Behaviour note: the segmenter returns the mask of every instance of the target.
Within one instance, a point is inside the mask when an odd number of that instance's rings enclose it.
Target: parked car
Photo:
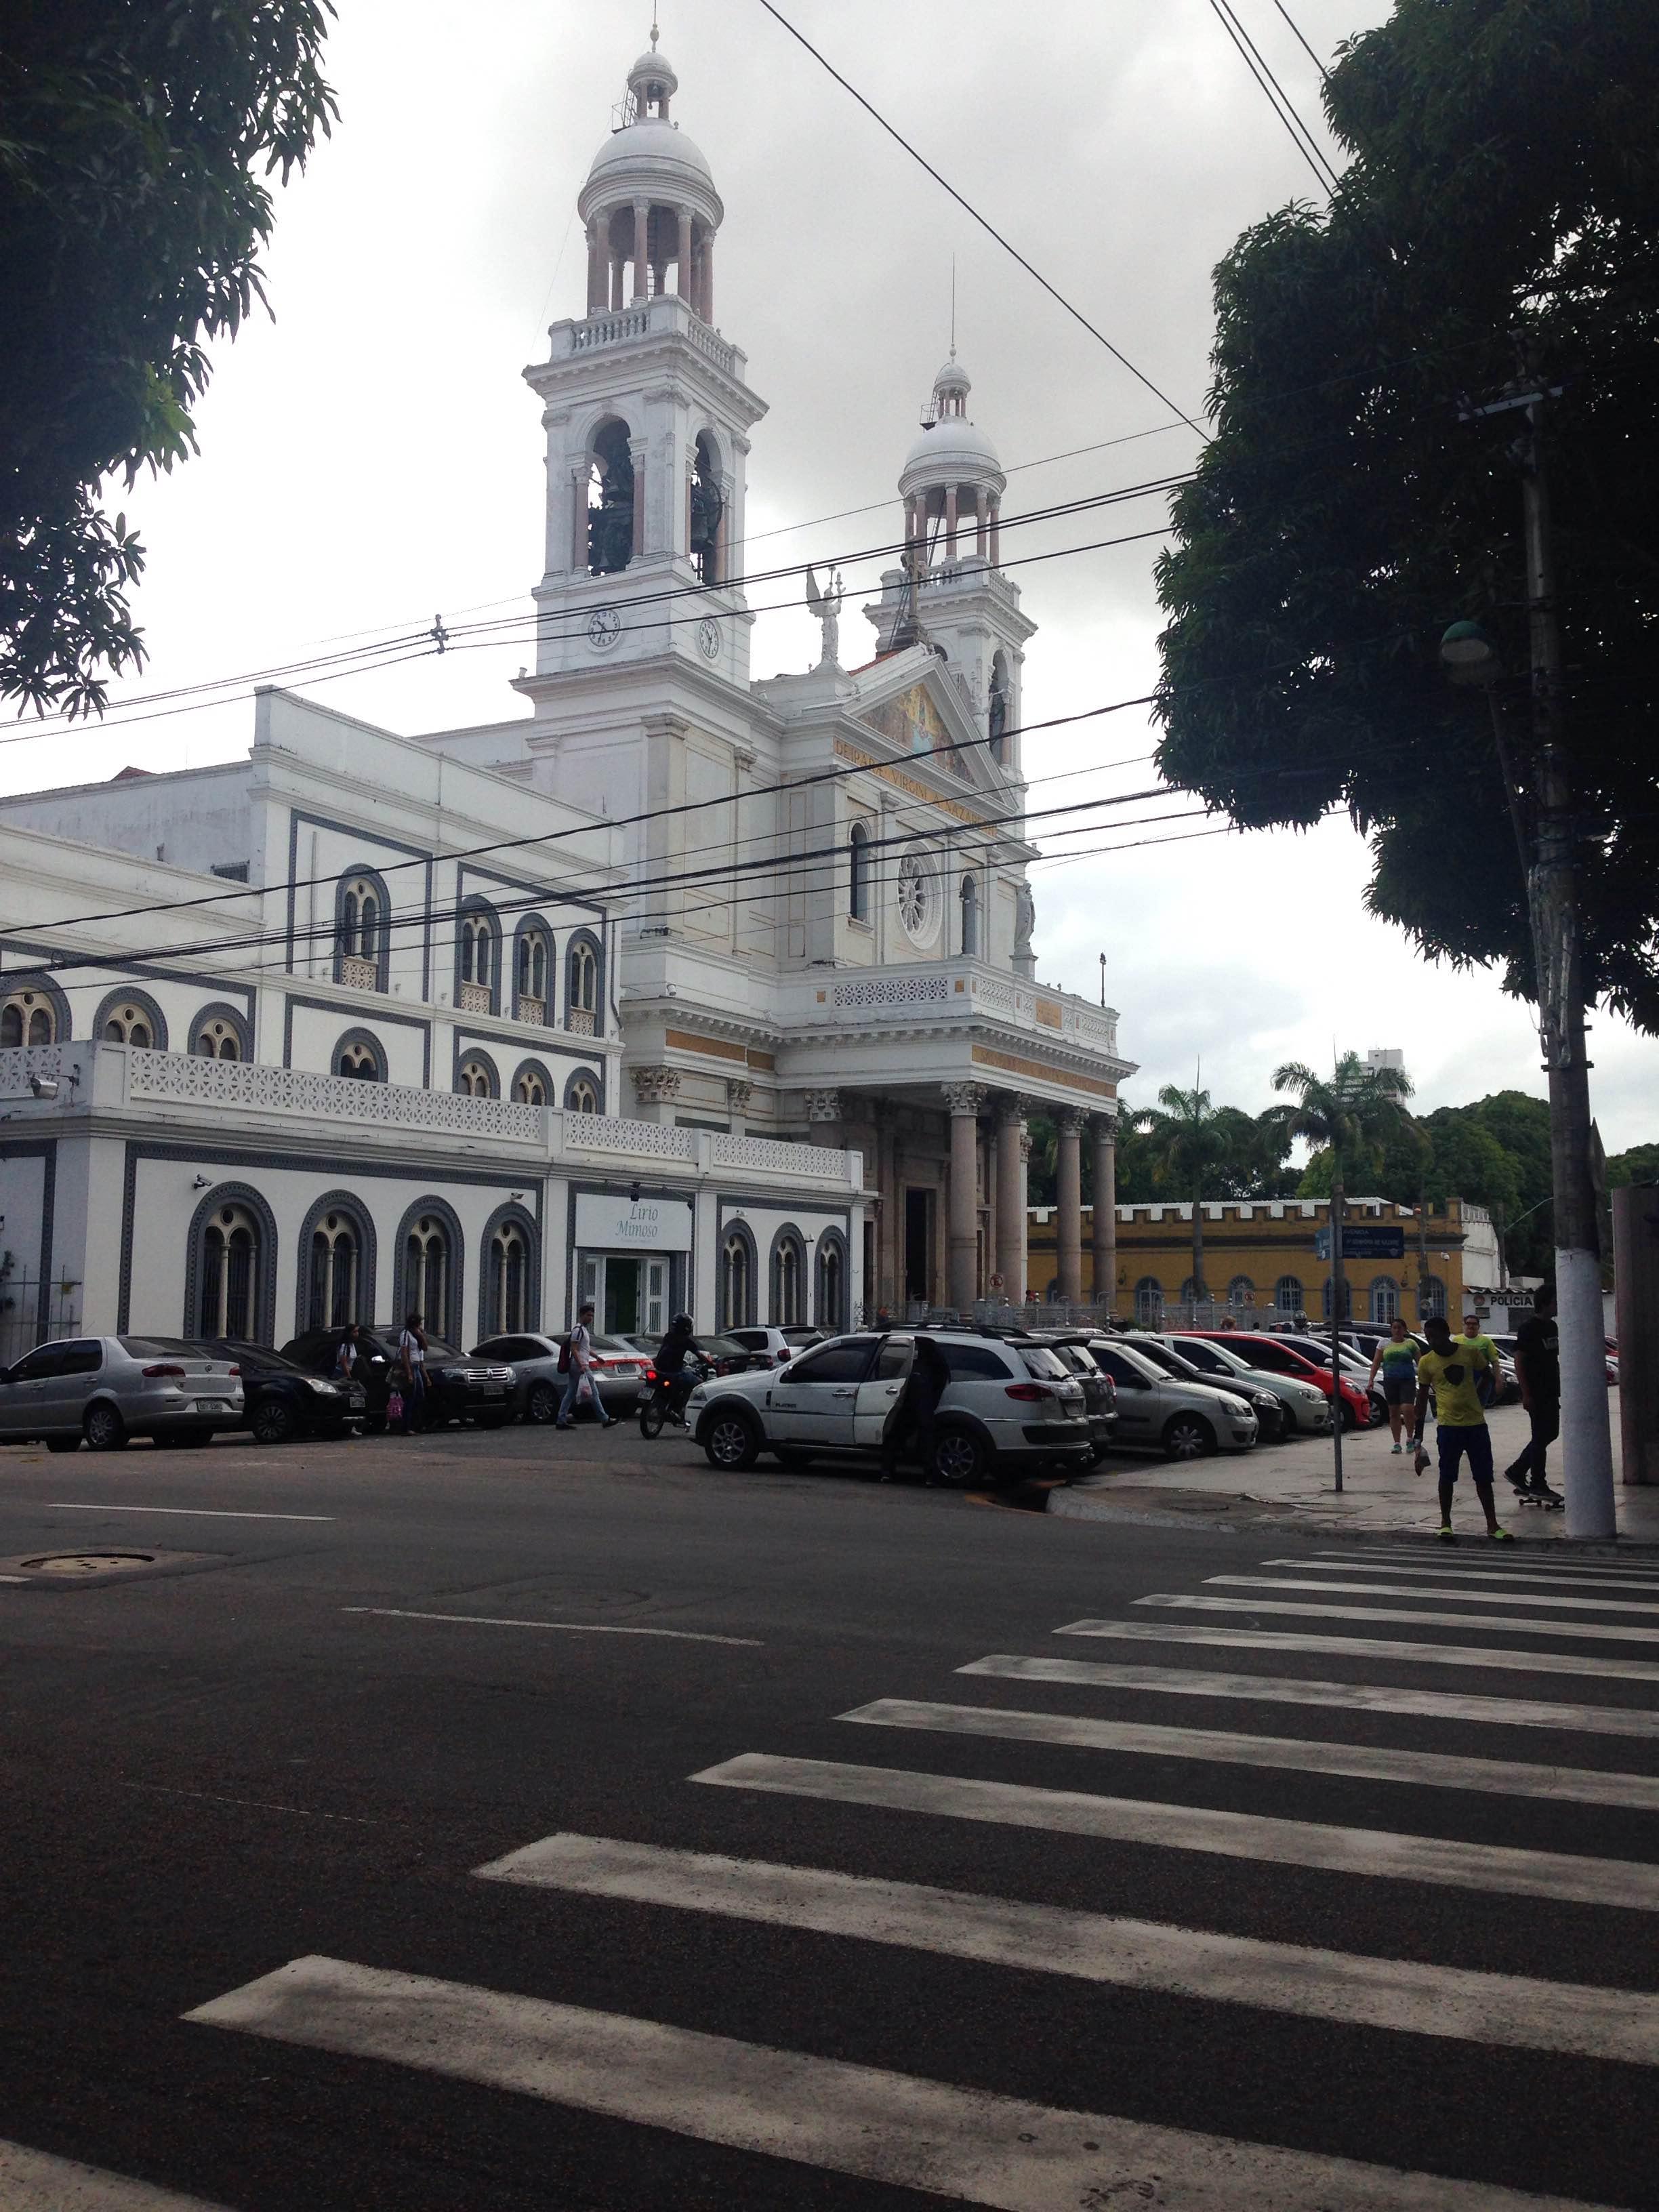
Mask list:
[[[695,1340],[700,1352],[716,1375],[744,1372],[757,1365],[770,1364],[726,1334],[698,1334]],[[653,1364],[662,1340],[646,1334],[623,1335],[621,1340],[643,1355]]]
[[[501,1427],[512,1418],[510,1400],[515,1379],[511,1366],[473,1360],[436,1337],[428,1336],[426,1359],[427,1387],[424,1420],[427,1426],[441,1426],[464,1419],[483,1428]],[[385,1426],[388,1396],[401,1371],[397,1348],[399,1328],[386,1324],[358,1328],[359,1370],[363,1376],[369,1425]],[[309,1330],[283,1346],[283,1355],[313,1374],[332,1378],[344,1328],[337,1327]]]
[[[1255,1411],[1243,1396],[1219,1386],[1194,1382],[1167,1373],[1132,1340],[1097,1338],[1090,1346],[1097,1362],[1115,1381],[1118,1396],[1118,1441],[1121,1445],[1152,1446],[1170,1459],[1190,1460],[1217,1451],[1249,1449],[1259,1438],[1259,1423]]]
[[[212,1357],[234,1362],[240,1370],[244,1394],[244,1425],[262,1444],[276,1444],[304,1435],[338,1438],[365,1417],[367,1402],[364,1385],[319,1376],[270,1348],[236,1340],[201,1340],[197,1347]]]
[[[509,1399],[511,1415],[540,1425],[555,1420],[569,1376],[558,1367],[568,1335],[528,1333],[489,1338],[473,1347],[472,1358],[510,1364],[515,1380]],[[592,1337],[592,1374],[600,1404],[611,1418],[624,1418],[633,1412],[650,1365],[628,1339],[597,1334]]]
[[[1330,1400],[1313,1382],[1251,1364],[1248,1358],[1224,1341],[1174,1332],[1158,1340],[1167,1344],[1209,1380],[1251,1384],[1276,1393],[1285,1412],[1285,1435],[1328,1433],[1331,1423]]]
[[[1200,1367],[1159,1337],[1149,1336],[1137,1340],[1133,1348],[1176,1379],[1211,1389],[1218,1389],[1242,1398],[1255,1409],[1258,1424],[1258,1441],[1269,1443],[1282,1441],[1287,1431],[1286,1407],[1279,1395],[1264,1382],[1257,1385],[1239,1374],[1219,1377]]]
[[[724,1333],[750,1354],[757,1365],[774,1368],[783,1365],[809,1347],[827,1339],[827,1332],[802,1325],[786,1326],[741,1327],[730,1328]]]
[[[821,1456],[872,1466],[878,1460],[885,1422],[899,1397],[914,1358],[915,1335],[906,1332],[854,1334],[828,1339],[779,1370],[757,1370],[698,1384],[687,1404],[688,1425],[712,1465],[726,1471],[747,1468],[764,1449],[791,1467]],[[1094,1457],[1083,1388],[1050,1347],[1030,1340],[956,1330],[927,1331],[945,1359],[950,1377],[938,1407],[930,1474],[955,1487],[1054,1464],[1085,1468]]]
[[[1254,1366],[1312,1383],[1330,1401],[1339,1389],[1345,1430],[1371,1425],[1376,1410],[1363,1385],[1352,1380],[1345,1369],[1339,1384],[1327,1362],[1316,1360],[1293,1339],[1281,1332],[1267,1333],[1190,1331],[1183,1334],[1224,1344],[1250,1361]]]
[[[1043,1330],[1032,1332],[1032,1340],[1048,1345],[1083,1387],[1096,1461],[1103,1460],[1114,1441],[1118,1421],[1115,1382],[1091,1356],[1085,1333],[1073,1334]]]
[[[94,1449],[117,1449],[138,1435],[164,1444],[205,1445],[215,1432],[239,1427],[244,1410],[244,1393],[237,1364],[176,1340],[113,1335],[61,1340],[37,1346],[0,1373],[0,1442],[43,1439],[52,1452],[74,1451],[83,1440]]]

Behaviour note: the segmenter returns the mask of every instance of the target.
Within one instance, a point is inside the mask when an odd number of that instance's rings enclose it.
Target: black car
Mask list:
[[[240,1365],[244,1394],[243,1424],[262,1444],[275,1444],[301,1437],[340,1437],[366,1416],[366,1394],[362,1386],[317,1376],[296,1362],[266,1347],[236,1340],[200,1340],[198,1348]]]
[[[465,1419],[488,1429],[502,1426],[511,1419],[514,1375],[511,1365],[471,1358],[436,1337],[428,1335],[425,1363],[427,1382],[423,1421],[428,1428]],[[396,1345],[401,1331],[397,1327],[362,1325],[357,1331],[358,1361],[356,1373],[363,1379],[369,1426],[385,1426],[388,1398],[402,1371]],[[283,1355],[313,1374],[333,1377],[343,1327],[309,1330],[283,1346]]]

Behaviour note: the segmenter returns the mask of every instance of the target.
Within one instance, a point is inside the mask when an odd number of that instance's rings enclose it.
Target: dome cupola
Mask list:
[[[713,243],[725,212],[708,161],[669,112],[679,81],[667,57],[658,52],[653,24],[651,46],[629,70],[627,94],[617,111],[617,125],[595,155],[578,198],[578,213],[586,228],[589,251],[588,316],[600,315],[658,295],[669,289],[668,270],[674,267],[674,288],[705,323],[713,323]]]
[[[925,568],[942,533],[945,559],[957,558],[959,525],[972,520],[976,556],[997,560],[997,522],[1006,478],[992,440],[968,417],[966,404],[972,381],[953,350],[936,377],[921,433],[908,447],[898,485],[905,511],[907,544]]]

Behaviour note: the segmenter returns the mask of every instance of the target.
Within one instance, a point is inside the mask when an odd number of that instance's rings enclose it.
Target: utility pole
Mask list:
[[[1331,1334],[1330,1360],[1333,1375],[1333,1430],[1334,1491],[1340,1495],[1343,1491],[1343,1427],[1342,1366],[1340,1358],[1340,1334],[1345,1282],[1342,1251],[1342,1227],[1345,1208],[1345,1198],[1339,1155],[1337,1179],[1334,1182],[1329,1206],[1331,1250]]]

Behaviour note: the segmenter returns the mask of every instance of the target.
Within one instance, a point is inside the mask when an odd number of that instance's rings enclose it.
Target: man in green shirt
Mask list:
[[[1461,1460],[1467,1455],[1490,1540],[1514,1540],[1498,1522],[1493,1494],[1493,1455],[1478,1386],[1483,1374],[1495,1373],[1495,1361],[1477,1347],[1453,1338],[1446,1319],[1433,1316],[1423,1324],[1431,1347],[1418,1359],[1414,1430],[1419,1441],[1414,1457],[1414,1471],[1420,1474],[1430,1462],[1421,1442],[1431,1392],[1435,1406],[1442,1524],[1437,1534],[1442,1542],[1455,1542],[1450,1512]]]

